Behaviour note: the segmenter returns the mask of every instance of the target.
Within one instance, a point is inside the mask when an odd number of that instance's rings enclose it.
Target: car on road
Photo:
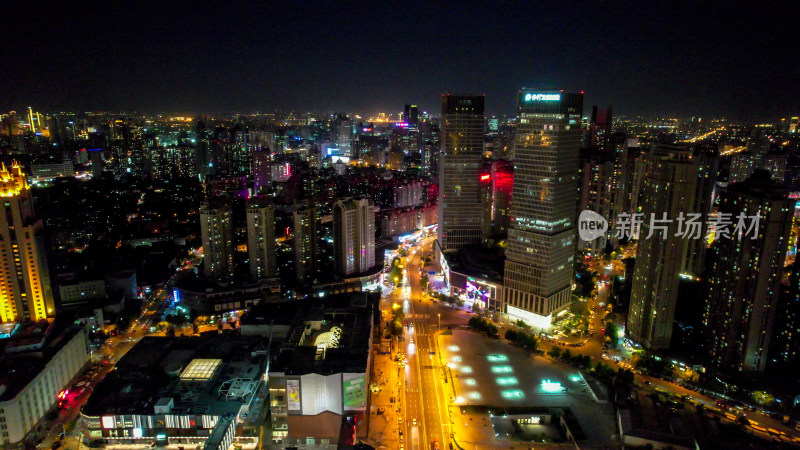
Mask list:
[[[437,438],[434,438],[433,445],[432,443],[432,448],[435,450],[439,450],[439,443]]]
[[[412,425],[415,426],[417,425],[417,421],[416,418],[413,418],[412,421]]]

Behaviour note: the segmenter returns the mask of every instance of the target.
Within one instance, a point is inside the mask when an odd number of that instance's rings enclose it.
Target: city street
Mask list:
[[[404,258],[404,282],[389,296],[383,299],[382,307],[389,315],[393,304],[403,305],[406,324],[394,356],[399,351],[404,352],[408,362],[402,367],[397,366],[398,383],[400,404],[394,408],[387,408],[384,414],[388,418],[376,420],[371,427],[384,428],[388,424],[397,423],[403,438],[396,448],[431,449],[437,441],[440,448],[448,448],[452,431],[446,403],[453,397],[452,389],[441,361],[436,335],[438,330],[445,330],[465,324],[471,315],[467,312],[437,304],[424,296],[420,284],[420,267],[425,256],[432,257],[432,245],[435,238],[429,237],[410,247],[408,257]],[[383,431],[379,436],[384,445],[390,444],[390,433]],[[376,366],[385,367],[377,357]],[[388,417],[399,412],[397,417]],[[382,398],[380,393],[377,398]]]

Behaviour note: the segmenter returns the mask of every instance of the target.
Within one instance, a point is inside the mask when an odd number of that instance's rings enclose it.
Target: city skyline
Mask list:
[[[791,24],[782,2],[744,15],[735,8],[722,8],[712,4],[690,5],[623,3],[611,8],[599,2],[575,2],[535,8],[519,3],[500,8],[487,5],[361,8],[346,4],[317,5],[312,11],[290,5],[258,8],[162,5],[155,11],[135,7],[98,5],[84,9],[53,5],[32,14],[19,4],[8,16],[23,15],[27,20],[11,21],[9,35],[25,35],[24,46],[6,40],[4,53],[20,60],[0,76],[1,110],[19,110],[30,105],[44,111],[73,110],[182,111],[186,112],[300,110],[390,112],[409,102],[420,105],[420,110],[435,112],[440,94],[470,92],[486,94],[488,114],[513,114],[515,89],[559,87],[586,92],[586,104],[613,105],[618,115],[725,116],[735,119],[772,119],[791,114],[800,97],[800,87],[793,81],[800,68],[791,54]],[[459,19],[437,28],[437,18],[455,14]]]
[[[178,2],[8,5],[0,86],[0,450],[93,448],[241,450],[581,448],[786,448],[800,440],[800,303],[800,59],[796,58],[795,5],[776,1],[750,9],[737,3],[637,2],[267,3]]]

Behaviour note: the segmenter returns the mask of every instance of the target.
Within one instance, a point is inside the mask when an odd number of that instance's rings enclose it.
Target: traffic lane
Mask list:
[[[422,294],[419,282],[421,277],[419,273],[420,251],[410,253],[408,264],[408,276],[411,289],[410,299],[415,317],[411,322],[415,324],[416,346],[417,344],[416,366],[419,372],[419,387],[421,402],[422,416],[419,424],[423,432],[419,434],[423,439],[423,448],[428,448],[435,440],[441,442],[441,427],[438,400],[435,394],[436,381],[431,371],[432,366],[429,360],[431,356],[431,349],[429,341],[430,327],[430,313],[428,305],[421,302]]]
[[[427,352],[428,357],[426,369],[423,374],[423,382],[426,398],[426,417],[425,423],[431,443],[436,442],[443,443],[445,434],[442,426],[444,422],[442,421],[444,404],[440,402],[439,389],[440,370],[436,356],[436,347],[431,343],[435,337],[441,313],[435,313],[431,301],[423,301],[418,308],[424,311],[424,318],[420,320],[423,326],[420,339],[421,343],[421,351]],[[416,284],[417,290],[421,291],[420,286]]]
[[[408,413],[406,417],[406,425],[408,433],[407,438],[412,440],[414,435],[413,429],[422,425],[424,409],[424,399],[422,395],[420,359],[416,341],[414,336],[418,321],[413,318],[408,322],[415,325],[406,329],[407,336],[406,345],[406,352],[409,361],[406,372],[406,397],[409,403]],[[416,316],[415,306],[412,300],[409,303],[409,310],[413,317]],[[422,442],[421,445],[426,446],[427,440],[423,432],[417,433]],[[418,443],[409,440],[409,448],[414,448]]]
[[[441,441],[441,425],[439,411],[438,399],[436,396],[436,382],[434,368],[431,353],[433,350],[430,344],[430,325],[425,318],[418,319],[419,328],[417,340],[419,343],[419,363],[422,369],[421,378],[421,384],[423,397],[425,402],[424,407],[424,427],[430,443],[434,442],[434,439]]]

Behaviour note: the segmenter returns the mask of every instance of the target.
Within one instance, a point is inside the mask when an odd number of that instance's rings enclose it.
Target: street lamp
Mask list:
[[[439,313],[437,313],[438,322],[437,327],[437,331],[440,331],[440,324],[441,314]]]

